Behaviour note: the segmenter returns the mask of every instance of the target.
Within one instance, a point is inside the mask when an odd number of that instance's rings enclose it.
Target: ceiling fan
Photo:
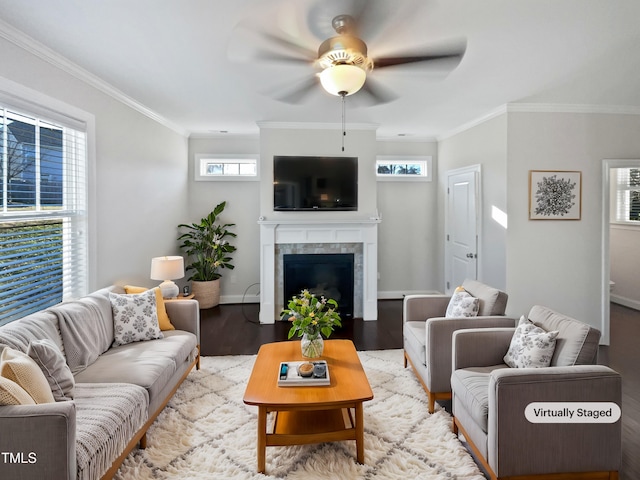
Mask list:
[[[366,103],[373,105],[389,102],[397,98],[397,94],[374,79],[372,74],[382,69],[412,66],[425,70],[437,68],[449,72],[455,68],[463,58],[466,48],[466,40],[459,40],[416,50],[405,51],[399,54],[376,57],[369,54],[368,46],[359,35],[360,31],[375,31],[377,26],[380,30],[385,20],[375,9],[377,2],[360,2],[360,7],[351,12],[334,15],[330,23],[336,34],[322,41],[316,50],[299,36],[291,33],[263,31],[259,26],[253,33],[258,36],[259,47],[254,53],[253,59],[262,62],[273,62],[295,64],[303,64],[316,70],[315,74],[306,76],[304,80],[295,85],[288,84],[285,94],[276,95],[276,99],[288,103],[297,104],[305,100],[308,95],[318,90],[318,80],[323,89],[330,94],[343,97],[349,96],[361,91],[366,93]],[[309,29],[320,30],[316,21]],[[328,19],[324,15],[323,22]],[[403,22],[409,21],[404,17]],[[344,10],[350,10],[347,6]]]

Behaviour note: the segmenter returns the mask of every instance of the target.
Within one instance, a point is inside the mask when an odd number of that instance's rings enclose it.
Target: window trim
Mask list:
[[[413,155],[377,155],[375,163],[375,173],[377,181],[406,182],[431,182],[433,179],[432,170],[433,160],[433,156]],[[378,174],[378,166],[382,163],[395,163],[399,164],[404,163],[424,163],[427,171],[425,175],[408,175]]]
[[[260,163],[258,154],[194,154],[194,181],[260,181]],[[224,162],[226,159],[230,163],[250,163],[255,162],[256,170],[256,175],[204,175],[201,173],[202,163],[203,160],[220,160]]]
[[[85,295],[97,288],[97,248],[96,233],[97,229],[96,210],[96,147],[95,142],[96,134],[95,115],[50,96],[7,79],[0,77],[0,101],[4,108],[14,110],[38,117],[42,121],[84,132],[85,140],[85,187],[83,193],[85,197],[86,233],[86,276],[82,290],[78,295]],[[70,299],[65,291],[62,299]]]

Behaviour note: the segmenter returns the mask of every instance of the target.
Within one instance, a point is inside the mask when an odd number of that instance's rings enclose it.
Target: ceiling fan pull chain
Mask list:
[[[346,96],[346,92],[340,92],[340,94],[342,98],[342,150],[344,153],[344,139],[346,135],[346,116],[345,107],[346,99],[345,101]]]

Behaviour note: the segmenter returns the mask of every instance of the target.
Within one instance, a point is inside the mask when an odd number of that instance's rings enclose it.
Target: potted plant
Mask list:
[[[321,357],[323,351],[324,343],[322,335],[328,338],[336,327],[341,327],[341,320],[337,310],[338,304],[334,299],[327,299],[323,296],[318,297],[305,288],[298,296],[294,296],[288,303],[288,307],[283,312],[293,324],[288,333],[288,339],[292,338],[296,334],[302,338],[301,343],[302,356],[309,358]]]
[[[228,242],[227,237],[236,237],[235,233],[229,231],[228,228],[236,224],[221,224],[217,223],[219,216],[226,206],[226,202],[222,202],[215,207],[213,211],[196,223],[190,224],[181,224],[177,227],[187,230],[177,238],[181,242],[180,247],[188,257],[190,262],[186,268],[187,272],[192,272],[188,280],[192,280],[192,292],[200,304],[200,308],[210,308],[219,304],[220,291],[219,280],[222,275],[219,270],[226,268],[233,269],[230,256],[237,248]]]

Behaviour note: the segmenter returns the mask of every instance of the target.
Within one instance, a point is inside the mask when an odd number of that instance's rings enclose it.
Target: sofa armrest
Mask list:
[[[200,346],[200,312],[198,300],[187,299],[189,300],[184,300],[165,302],[166,310],[171,322],[176,329],[191,332],[196,336],[198,344]]]
[[[0,406],[0,468],[0,478],[74,480],[76,476],[76,408],[74,401],[64,401],[44,404],[16,406]]]
[[[488,406],[488,462],[500,476],[527,475],[557,472],[616,471],[620,469],[621,455],[621,418],[614,423],[566,423],[567,416],[559,417],[559,422],[547,423],[533,423],[525,417],[525,409],[531,402],[555,402],[573,407],[576,420],[578,420],[576,406],[587,405],[591,402],[610,402],[622,406],[621,375],[604,365],[582,365],[580,366],[536,368],[521,369],[509,368],[495,370],[490,374]],[[526,441],[527,448],[522,447],[522,440]]]
[[[427,320],[425,332],[426,359],[428,380],[427,385],[435,392],[444,392],[450,390],[450,379],[452,372],[452,339],[455,331],[463,329],[481,329],[501,327],[512,327],[516,324],[513,318],[501,316],[480,316],[476,317],[452,318],[431,318]]]
[[[408,295],[404,297],[403,304],[403,321],[425,321],[430,318],[435,317],[441,317],[445,315],[447,307],[451,297],[447,295]]]
[[[490,328],[459,330],[454,332],[452,342],[452,371],[470,367],[479,367],[503,364],[504,362],[503,358],[508,350],[516,327],[509,328]]]

